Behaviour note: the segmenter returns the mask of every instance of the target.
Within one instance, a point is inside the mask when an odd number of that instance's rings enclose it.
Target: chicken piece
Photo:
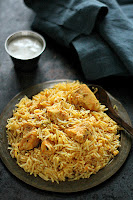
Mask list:
[[[50,119],[50,120],[55,122],[59,119],[63,121],[66,120],[68,120],[69,115],[68,114],[68,113],[60,108],[59,109],[53,106],[49,106],[51,107],[47,107],[47,114]]]
[[[37,146],[39,143],[40,139],[36,137],[38,136],[34,133],[30,133],[32,134],[28,134],[23,137],[20,142],[18,146],[19,148],[19,150],[30,150]]]
[[[49,141],[48,139],[44,139],[44,140],[41,145],[41,149],[43,153],[48,154],[54,153],[53,152],[54,150],[53,145],[54,143]]]
[[[85,141],[86,139],[90,137],[91,137],[92,132],[91,131],[91,127],[89,123],[88,122],[84,122],[84,123],[74,125],[74,126],[69,128],[65,130],[65,133],[71,138],[75,138],[73,139],[80,143],[86,142]]]
[[[86,109],[97,111],[99,110],[100,106],[99,102],[92,91],[90,90],[86,84],[82,84],[77,90],[72,93],[72,103],[76,106],[84,107]]]
[[[26,122],[23,126],[23,131],[24,129],[23,134],[27,134],[28,133],[33,129],[33,125],[31,125],[31,124],[27,122],[27,124]]]

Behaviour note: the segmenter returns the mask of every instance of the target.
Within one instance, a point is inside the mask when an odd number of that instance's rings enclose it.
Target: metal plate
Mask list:
[[[7,123],[7,119],[11,117],[12,116],[12,112],[19,100],[25,96],[26,94],[29,98],[32,96],[38,93],[42,90],[46,88],[50,88],[55,84],[66,81],[61,79],[61,80],[50,81],[39,84],[31,87],[21,92],[12,99],[6,107],[2,113],[0,117],[0,155],[3,162],[10,172],[18,178],[24,182],[30,185],[40,189],[50,191],[64,193],[74,192],[81,191],[91,188],[98,185],[108,179],[118,171],[125,161],[129,153],[131,146],[131,139],[129,135],[124,131],[121,132],[121,136],[120,141],[121,145],[119,154],[105,167],[98,172],[97,174],[93,175],[88,179],[82,179],[75,181],[69,181],[61,182],[60,184],[54,183],[50,181],[45,181],[39,177],[34,178],[34,176],[27,173],[21,168],[16,164],[16,160],[12,158],[11,157],[9,153],[6,133],[6,129],[5,127]],[[119,115],[128,123],[131,124],[130,118],[129,117],[126,111],[122,105],[122,104],[109,94],[110,95],[112,104],[117,106],[119,111]]]

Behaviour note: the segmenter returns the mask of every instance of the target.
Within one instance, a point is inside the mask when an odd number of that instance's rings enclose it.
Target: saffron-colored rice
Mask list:
[[[16,159],[18,165],[31,175],[37,176],[38,175],[43,179],[47,181],[49,180],[58,182],[68,180],[77,180],[81,178],[89,178],[91,174],[96,174],[101,169],[107,165],[111,159],[119,153],[120,142],[118,133],[119,127],[106,113],[107,108],[103,105],[100,104],[100,111],[90,111],[82,107],[77,109],[76,106],[71,103],[71,93],[81,84],[78,80],[73,82],[65,82],[57,84],[52,88],[46,89],[35,95],[31,99],[25,96],[20,101],[13,112],[13,116],[7,121],[7,133],[10,153],[12,158]],[[27,123],[35,128],[37,136],[40,140],[40,142],[38,146],[30,150],[20,150],[18,145],[23,137],[24,127]],[[84,142],[80,143],[76,141],[73,137],[69,137],[65,132],[66,129],[76,124],[80,124],[85,122],[89,122],[91,128],[92,136],[87,138]],[[47,117],[46,108],[55,105],[57,109],[59,108],[68,113],[69,118],[66,120],[57,119],[55,123]],[[47,139],[53,144],[53,153],[50,154],[46,154],[41,151],[41,142]]]

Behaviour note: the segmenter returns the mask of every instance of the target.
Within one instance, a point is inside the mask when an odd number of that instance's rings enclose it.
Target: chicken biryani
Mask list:
[[[118,133],[120,129],[116,122],[111,119],[106,113],[107,108],[98,101],[95,95],[95,91],[91,91],[88,86],[77,81],[65,82],[54,85],[53,88],[48,88],[33,96],[31,99],[26,96],[23,97],[16,106],[12,116],[7,122],[6,127],[10,153],[11,157],[16,159],[18,165],[31,175],[39,176],[46,181],[50,180],[53,182],[57,182],[69,180],[73,181],[82,178],[89,178],[92,174],[96,174],[101,169],[107,165],[119,152],[120,142],[120,136]]]

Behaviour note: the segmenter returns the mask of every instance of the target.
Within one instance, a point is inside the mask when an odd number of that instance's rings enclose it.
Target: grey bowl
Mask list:
[[[46,46],[46,42],[44,38],[39,34],[33,31],[25,30],[17,32],[16,32],[12,34],[6,39],[5,44],[5,48],[7,53],[8,53],[12,60],[14,64],[14,66],[16,70],[26,71],[26,72],[34,70],[36,67],[37,69],[39,59],[44,50],[45,50]],[[41,48],[39,52],[34,56],[27,58],[20,58],[16,56],[9,50],[9,46],[11,43],[12,42],[16,40],[22,39],[23,38],[31,38],[32,40],[36,40],[40,44],[40,48]]]

